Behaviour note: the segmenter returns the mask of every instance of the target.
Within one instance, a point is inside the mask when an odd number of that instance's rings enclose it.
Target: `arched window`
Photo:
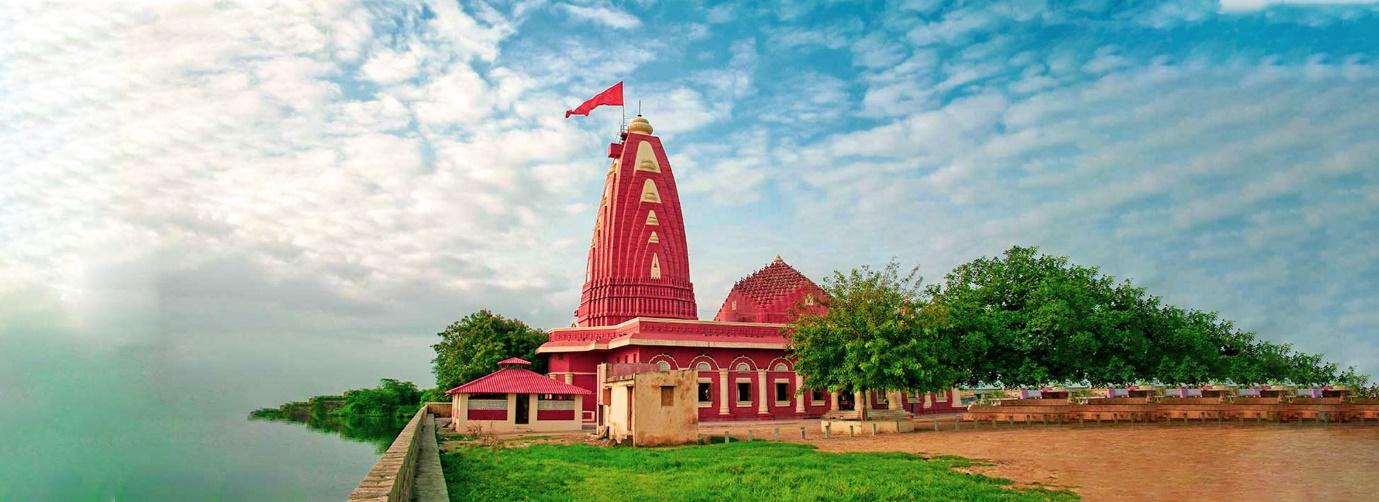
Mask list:
[[[738,371],[749,371],[751,370],[749,365],[748,364],[744,362],[745,363],[740,363],[736,365],[735,370]]]
[[[657,362],[656,364],[660,371],[664,372],[672,370],[670,364],[666,361],[662,360]]]
[[[773,371],[782,372],[789,371],[788,368],[785,363],[778,363],[773,367]]]
[[[706,362],[700,361],[696,366],[696,371],[711,371],[712,369],[710,365]]]

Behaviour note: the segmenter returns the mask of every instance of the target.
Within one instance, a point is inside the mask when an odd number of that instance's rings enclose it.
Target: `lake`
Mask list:
[[[429,348],[424,337],[379,339],[335,337],[294,338],[254,335],[221,338],[184,336],[126,340],[100,347],[100,338],[77,339],[50,331],[41,336],[0,336],[0,500],[343,500],[375,462],[385,438],[373,443],[342,438],[337,433],[311,430],[300,424],[247,419],[250,410],[354,388],[373,387],[381,377],[398,377],[425,384],[429,378]]]

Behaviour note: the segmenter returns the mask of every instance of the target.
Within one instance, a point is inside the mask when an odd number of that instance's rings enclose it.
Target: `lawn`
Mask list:
[[[972,465],[968,460],[952,457],[928,459],[905,453],[824,453],[807,445],[767,442],[737,443],[669,448],[602,448],[585,445],[535,445],[523,448],[491,449],[479,447],[454,449],[441,457],[451,500],[466,501],[511,500],[581,500],[772,501],[791,500],[1077,500],[1070,492],[1012,489],[1007,480],[957,472],[952,468]]]

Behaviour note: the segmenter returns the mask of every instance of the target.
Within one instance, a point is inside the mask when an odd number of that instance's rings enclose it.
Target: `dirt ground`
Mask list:
[[[913,434],[822,438],[817,420],[720,424],[701,424],[701,433],[719,435],[726,431],[740,441],[750,429],[755,438],[771,439],[779,427],[782,439],[813,444],[826,451],[900,451],[926,455],[956,455],[992,464],[971,469],[975,472],[1013,480],[1020,484],[1070,489],[1089,501],[1154,500],[1379,500],[1379,424],[1137,424],[1069,426],[983,426],[975,431],[966,423],[955,433],[951,418],[939,421],[942,432],[932,432],[932,423],[922,423]],[[806,427],[807,439],[800,440],[800,427]]]

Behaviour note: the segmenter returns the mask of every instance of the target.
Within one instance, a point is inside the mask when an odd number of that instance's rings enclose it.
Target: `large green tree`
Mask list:
[[[1170,306],[1127,281],[1117,281],[1094,268],[1073,264],[1067,258],[1040,254],[1036,248],[1015,246],[996,258],[980,258],[956,267],[942,282],[925,290],[932,304],[947,310],[939,331],[954,351],[957,366],[966,369],[963,383],[1026,386],[1067,382],[1085,382],[1095,385],[1120,385],[1146,381],[1192,385],[1213,382],[1253,383],[1285,382],[1309,386],[1336,380],[1336,365],[1323,362],[1318,355],[1293,352],[1291,347],[1264,341],[1209,312]]]
[[[899,264],[893,261],[879,270],[863,267],[846,273],[836,272],[823,283],[828,310],[825,315],[804,314],[793,323],[789,351],[795,361],[797,371],[804,376],[806,387],[849,392],[866,389],[883,390],[941,390],[951,387],[958,377],[946,355],[952,352],[935,328],[943,323],[944,311],[929,306],[921,294],[920,281],[914,270],[902,274]],[[858,402],[860,410],[867,408]]]
[[[521,321],[504,317],[486,310],[480,310],[450,325],[438,335],[442,340],[433,346],[436,356],[432,362],[438,388],[445,389],[452,388],[496,370],[496,363],[509,357],[519,357],[533,362],[533,371],[544,372],[544,362],[536,357],[535,350],[549,338],[544,331],[530,327]]]

